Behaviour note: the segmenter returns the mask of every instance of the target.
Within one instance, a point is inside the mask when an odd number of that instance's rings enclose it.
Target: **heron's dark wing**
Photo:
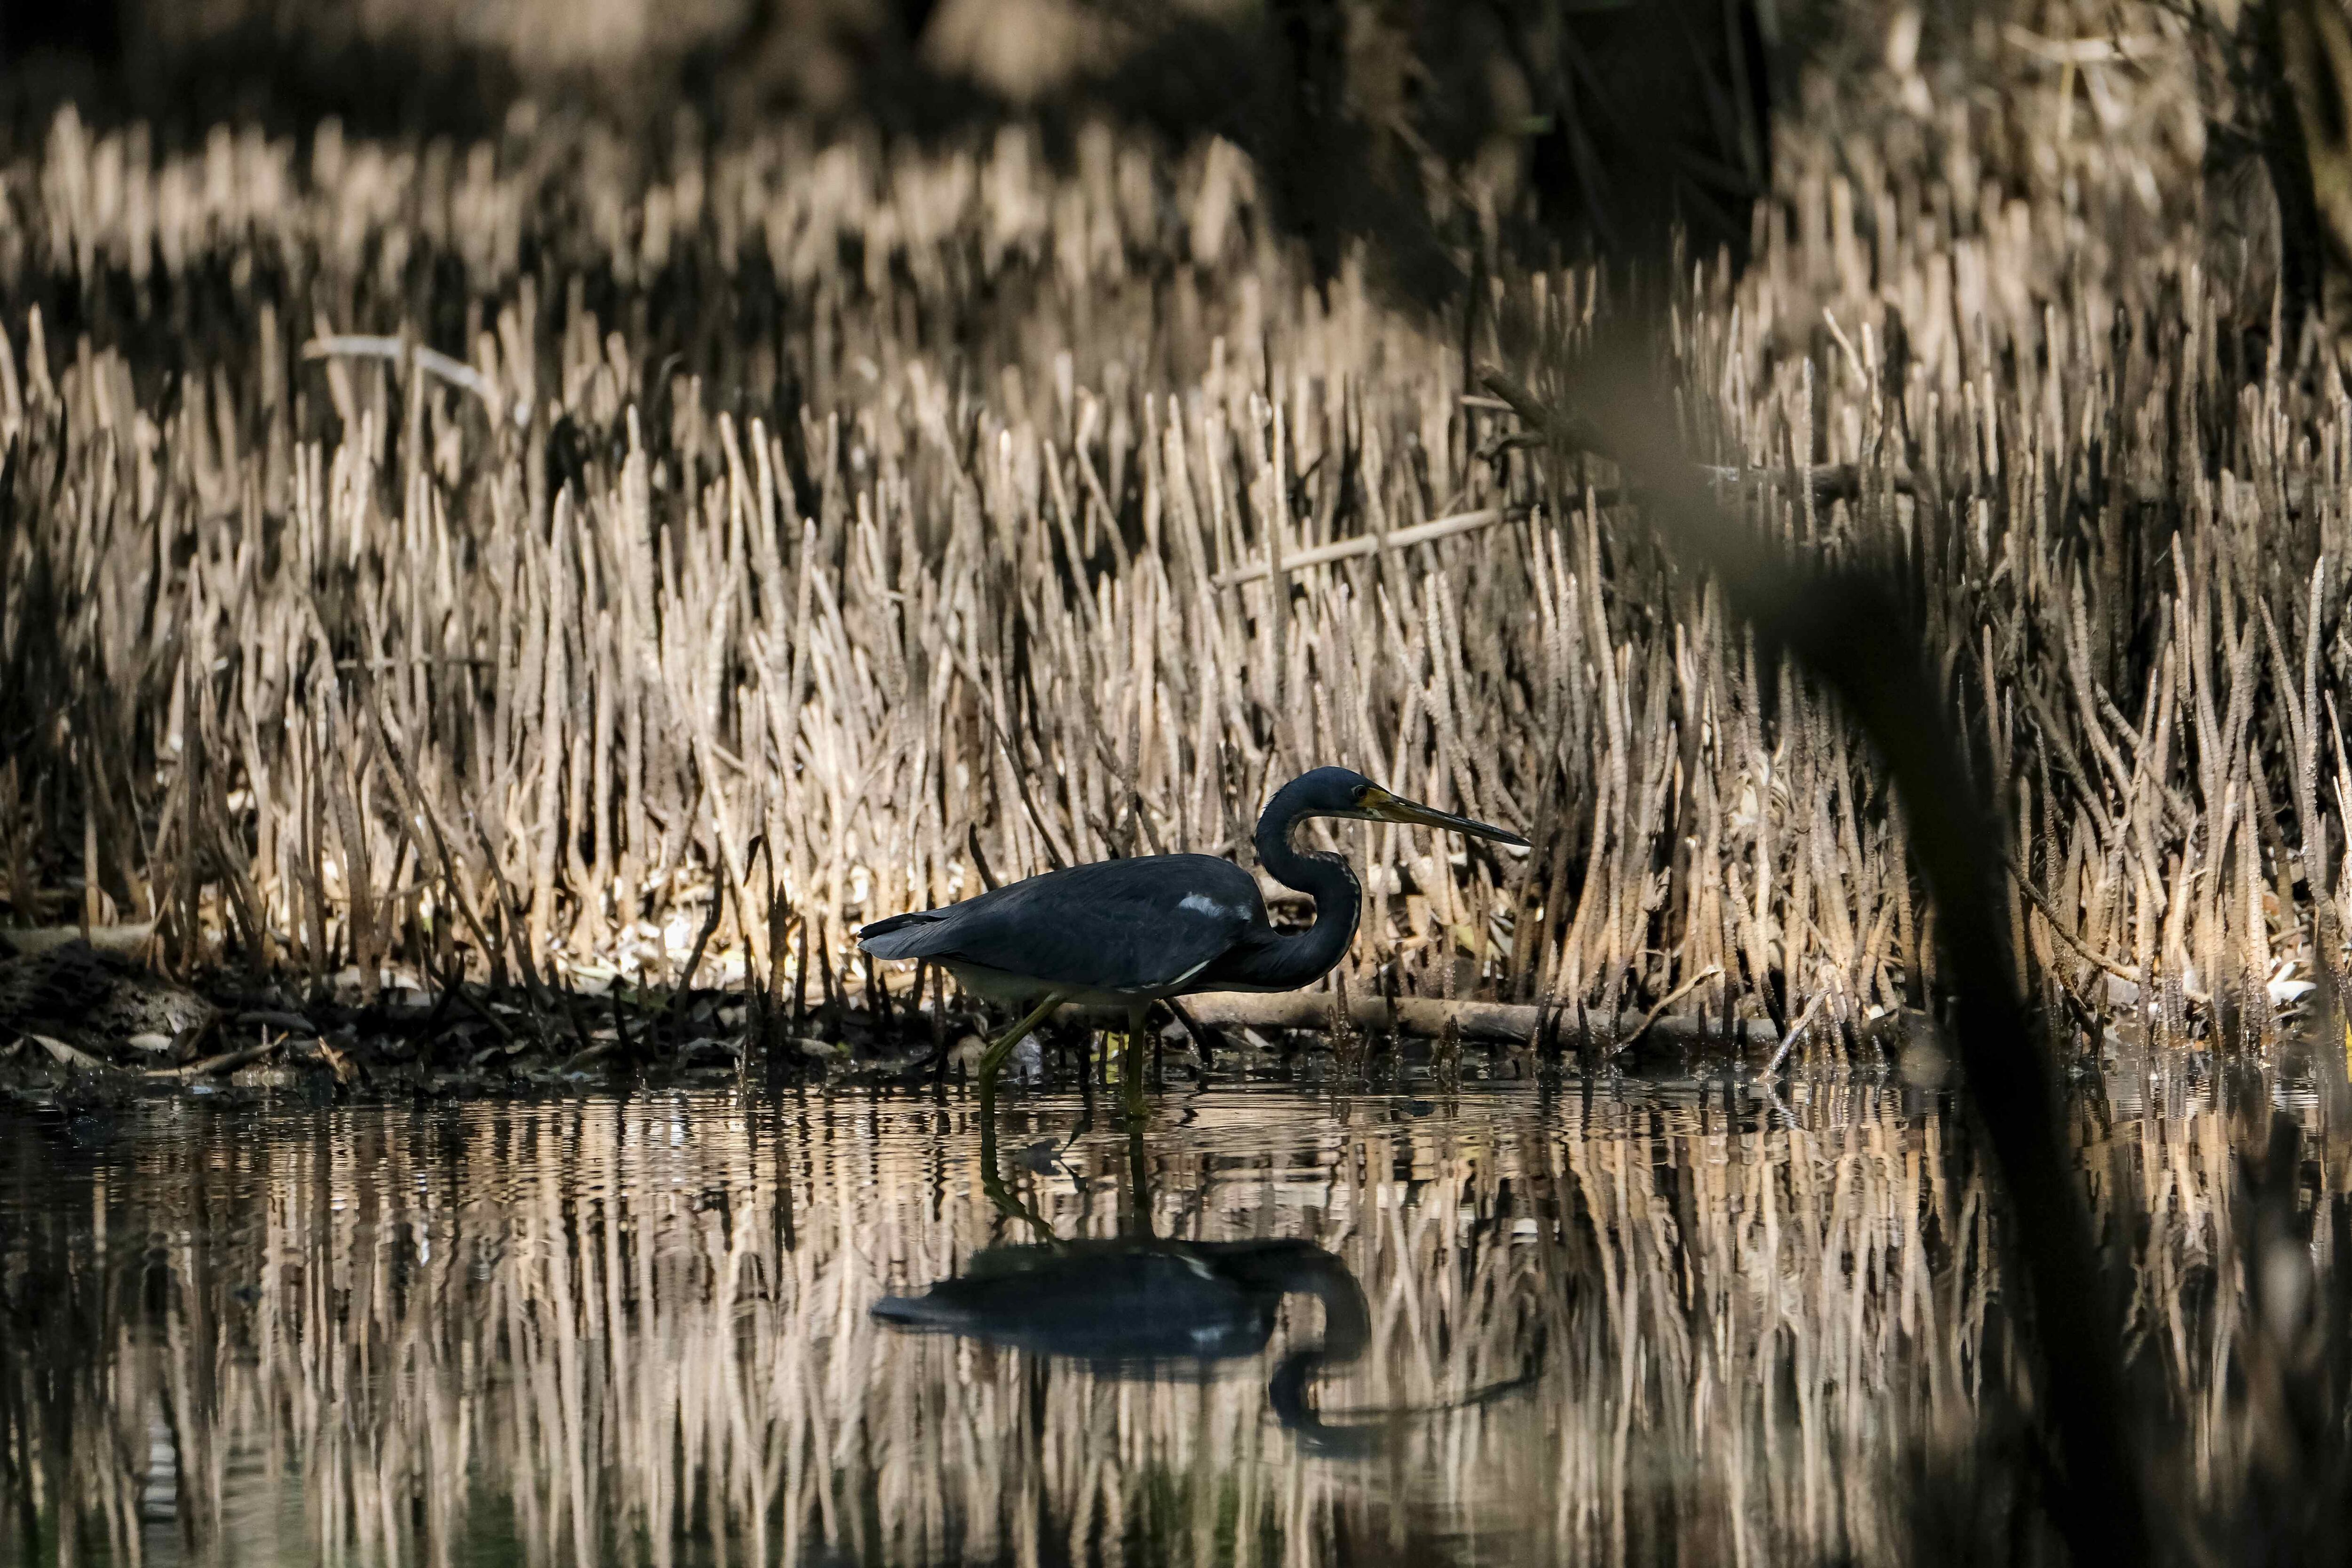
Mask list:
[[[1110,1372],[1171,1360],[1207,1362],[1255,1354],[1268,1343],[1279,1298],[1223,1276],[1182,1249],[1150,1244],[1079,1242],[1069,1246],[992,1249],[977,1256],[966,1275],[939,1281],[922,1296],[884,1298],[869,1309],[875,1319],[899,1328],[956,1334],[1036,1353],[1081,1359]]]
[[[1250,875],[1229,862],[1202,855],[1168,855],[1096,862],[1030,878],[953,905],[881,920],[860,930],[861,947],[878,957],[959,961],[1075,988],[1117,991],[1147,990],[1175,984],[1214,959],[1265,920],[1262,900]]]

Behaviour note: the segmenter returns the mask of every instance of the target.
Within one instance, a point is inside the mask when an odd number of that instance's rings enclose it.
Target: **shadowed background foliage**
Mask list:
[[[352,131],[480,134],[521,99],[581,105],[620,125],[660,126],[683,107],[716,127],[740,130],[778,114],[933,137],[990,120],[1114,117],[1185,141],[1217,133],[1263,154],[1270,189],[1329,272],[1347,235],[1426,216],[1425,178],[1457,178],[1557,237],[1658,253],[1678,215],[1702,248],[1747,241],[1747,207],[1769,178],[1768,78],[1792,57],[1774,7],[1695,0],[1636,5],[1614,0],[1475,0],[1464,5],[1391,0],[684,0],[655,8],[640,0],[94,0],[83,6],[15,9],[0,26],[7,101],[18,136],[38,137],[51,110],[69,99],[97,120],[132,116],[189,134],[226,118],[299,131],[331,113]]]

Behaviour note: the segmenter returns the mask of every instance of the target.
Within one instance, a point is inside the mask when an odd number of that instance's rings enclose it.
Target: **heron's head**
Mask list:
[[[1347,818],[1423,826],[1522,847],[1528,841],[1507,830],[1441,810],[1397,796],[1360,773],[1345,768],[1325,767],[1309,771],[1293,781],[1276,797],[1278,805],[1286,796],[1297,803],[1296,815]]]

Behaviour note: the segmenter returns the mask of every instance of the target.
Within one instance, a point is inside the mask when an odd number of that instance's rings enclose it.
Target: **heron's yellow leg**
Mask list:
[[[984,1117],[992,1108],[996,1077],[1004,1060],[1018,1042],[1046,1019],[1062,1003],[1064,998],[1060,993],[1049,993],[1033,1011],[991,1042],[982,1055],[977,1069],[977,1086]]]
[[[1151,1191],[1146,1166],[1142,1118],[1130,1117],[1128,1124],[1128,1155],[1127,1212],[1122,1226],[1122,1236],[1147,1239],[1152,1237]]]
[[[1131,1121],[1139,1121],[1146,1113],[1143,1080],[1143,1046],[1145,1009],[1130,1009],[1122,1070],[1123,1088],[1126,1113]]]
[[[1050,1226],[1034,1206],[1015,1197],[1003,1178],[998,1158],[996,1132],[992,1114],[983,1114],[981,1124],[981,1154],[983,1192],[998,1213],[1007,1219],[1017,1219],[1030,1226],[1040,1238],[1051,1243],[1055,1239]]]
[[[980,1113],[983,1190],[1002,1215],[1025,1221],[1049,1240],[1051,1228],[1034,1208],[1014,1199],[1003,1182],[998,1161],[994,1112],[995,1079],[1005,1058],[1016,1045],[1063,1003],[1062,995],[1051,992],[1025,1017],[989,1043],[978,1065],[976,1079]]]

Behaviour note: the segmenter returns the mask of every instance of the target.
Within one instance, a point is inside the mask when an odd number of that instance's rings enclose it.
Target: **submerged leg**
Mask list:
[[[1146,1113],[1143,1077],[1143,1060],[1144,1022],[1149,1003],[1142,1006],[1131,1006],[1129,1010],[1129,1023],[1122,1068],[1122,1085],[1127,1113],[1131,1121],[1139,1121]]]
[[[999,1214],[1008,1219],[1017,1219],[1028,1225],[1045,1242],[1055,1240],[1051,1227],[1033,1205],[1017,1198],[1004,1180],[999,1156],[993,1113],[984,1113],[981,1120],[981,1153],[982,1190]]]
[[[983,1189],[998,1211],[1007,1218],[1017,1218],[1031,1225],[1042,1237],[1051,1240],[1051,1228],[1034,1208],[1014,1198],[1003,1181],[998,1161],[993,1107],[995,1079],[1009,1051],[1061,1005],[1063,998],[1059,993],[1048,993],[1031,1012],[990,1042],[978,1065],[976,1078],[981,1122],[981,1151]]]
[[[1123,1238],[1149,1239],[1152,1237],[1151,1191],[1147,1168],[1143,1138],[1144,1122],[1139,1116],[1128,1119],[1128,1176],[1125,1196],[1126,1211],[1122,1217],[1120,1233]]]
[[[1063,998],[1060,993],[1048,993],[1031,1012],[989,1044],[979,1063],[976,1075],[978,1090],[984,1114],[992,1105],[995,1080],[1004,1060],[1017,1043],[1039,1025],[1062,1004]]]

